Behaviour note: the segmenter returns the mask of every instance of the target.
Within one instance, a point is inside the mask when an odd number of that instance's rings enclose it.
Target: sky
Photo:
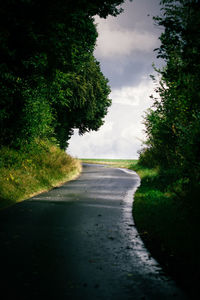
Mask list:
[[[145,139],[143,119],[146,110],[153,104],[150,95],[154,94],[155,86],[150,77],[154,72],[152,65],[154,62],[156,66],[159,64],[154,49],[159,47],[160,43],[159,38],[161,31],[154,23],[152,17],[160,14],[159,0],[134,0],[130,2],[127,0],[122,6],[124,12],[116,17],[109,16],[107,19],[100,19],[98,16],[94,19],[97,26],[98,35],[97,44],[94,55],[100,63],[103,74],[108,79],[111,90],[110,98],[112,99],[112,105],[109,109],[103,126],[97,131],[92,131],[79,137],[77,129],[69,142],[68,153],[75,157],[82,158],[102,158],[125,159],[138,159],[138,152],[142,147],[142,143]]]

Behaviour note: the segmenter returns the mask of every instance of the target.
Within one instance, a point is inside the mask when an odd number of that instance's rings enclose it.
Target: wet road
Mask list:
[[[101,300],[152,299],[186,299],[183,294],[170,279],[164,276],[160,267],[145,249],[133,222],[131,210],[132,204],[132,196],[140,180],[134,172],[94,165],[84,165],[82,174],[79,178],[49,192],[41,194],[0,212],[0,239],[1,279],[0,284],[1,294],[5,293],[4,299],[71,299]]]

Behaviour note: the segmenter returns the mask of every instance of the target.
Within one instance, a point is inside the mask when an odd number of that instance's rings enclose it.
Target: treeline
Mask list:
[[[153,78],[157,84],[157,97],[153,97],[154,101],[154,105],[147,113],[145,118],[146,132],[148,138],[146,144],[140,155],[140,162],[141,164],[159,168],[160,174],[165,175],[166,187],[170,186],[172,191],[181,199],[189,199],[190,206],[194,198],[198,204],[198,195],[200,191],[200,85],[200,0],[161,0],[162,9],[160,16],[154,18],[157,25],[165,29],[160,37],[161,45],[157,50],[158,58],[165,60],[165,66],[161,69],[157,70],[159,79]]]
[[[103,119],[112,101],[108,98],[110,90],[107,80],[102,73],[99,64],[93,56],[97,35],[97,31],[94,22],[95,15],[105,18],[109,15],[117,16],[122,10],[116,7],[125,1],[121,0],[42,0],[5,0],[0,3],[0,129],[0,145],[18,148],[25,143],[29,143],[36,138],[54,139],[59,144],[61,148],[65,149],[74,128],[78,128],[80,134],[90,130],[97,130],[103,123]]]

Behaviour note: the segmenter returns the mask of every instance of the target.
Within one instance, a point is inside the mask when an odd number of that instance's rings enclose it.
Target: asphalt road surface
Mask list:
[[[183,293],[172,280],[166,277],[157,263],[146,250],[139,236],[134,224],[131,213],[133,194],[139,183],[139,178],[134,172],[97,165],[90,165],[84,164],[83,172],[79,178],[49,192],[41,194],[0,212],[0,276],[1,299],[52,299],[61,300],[66,299],[94,300],[99,299],[103,300],[150,299],[186,299]]]

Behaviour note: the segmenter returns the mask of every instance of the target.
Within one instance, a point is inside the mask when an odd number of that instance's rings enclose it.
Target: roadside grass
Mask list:
[[[198,283],[200,272],[200,244],[199,237],[200,221],[197,216],[199,211],[199,205],[191,205],[192,199],[179,198],[175,193],[171,192],[170,186],[166,184],[169,174],[160,174],[159,170],[145,169],[137,165],[135,170],[141,177],[141,184],[134,197],[133,214],[137,228],[147,247],[151,253],[161,264],[166,272],[174,278],[184,289],[189,291],[191,297],[193,297],[192,291],[197,289],[193,286]]]
[[[135,161],[117,161],[110,160],[110,166],[125,167],[137,172],[141,179],[141,184],[134,195],[133,210],[133,216],[140,235],[150,252],[152,256],[158,260],[162,266],[165,272],[175,279],[179,285],[189,293],[190,299],[195,298],[195,293],[197,289],[200,273],[200,242],[199,238],[200,220],[198,195],[194,193],[190,195],[189,199],[178,198],[175,193],[171,192],[170,183],[170,173],[160,174],[158,169],[145,168],[141,166]],[[93,160],[94,163],[105,163],[109,164],[109,160]],[[84,160],[84,162],[93,162],[90,160]]]
[[[55,145],[47,141],[39,140],[31,145],[25,146],[19,150],[11,149],[7,147],[2,147],[0,150],[0,209],[26,199],[41,192],[46,191],[78,176],[81,171],[81,162],[73,158],[60,149]]]

